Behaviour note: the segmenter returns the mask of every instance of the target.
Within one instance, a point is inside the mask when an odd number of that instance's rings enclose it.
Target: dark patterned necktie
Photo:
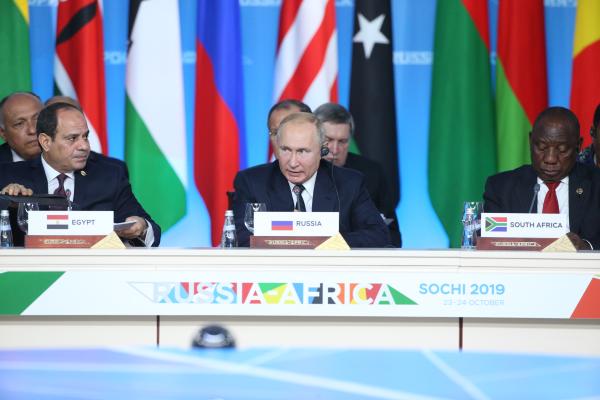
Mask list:
[[[68,197],[67,193],[64,186],[64,183],[68,176],[65,174],[61,174],[57,176],[57,179],[59,184],[58,188],[54,191],[54,194],[59,196]]]
[[[297,200],[294,208],[296,211],[305,212],[306,210],[305,204],[302,195],[302,193],[305,189],[303,185],[295,185],[293,189],[293,191],[297,198]]]

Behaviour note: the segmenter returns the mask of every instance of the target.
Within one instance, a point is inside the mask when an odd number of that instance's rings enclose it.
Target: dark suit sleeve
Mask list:
[[[483,207],[485,212],[489,213],[500,212],[508,212],[502,202],[502,199],[499,193],[499,186],[496,179],[492,176],[486,180],[485,189],[483,196],[484,203]]]
[[[352,202],[350,212],[350,218],[351,228],[340,226],[340,232],[350,247],[368,247],[373,248],[390,246],[390,240],[389,231],[372,201],[365,186],[363,179],[361,177],[357,192]]]
[[[155,223],[149,214],[145,211],[136,198],[132,191],[130,183],[125,173],[126,170],[122,168],[118,168],[119,174],[118,174],[116,190],[114,201],[114,218],[116,222],[120,222],[125,221],[126,218],[132,216],[137,216],[145,219],[152,226],[154,237],[154,242],[152,243],[152,247],[158,247],[160,243],[161,233],[161,229],[159,225]],[[141,245],[141,243],[137,243],[137,241],[132,241],[132,244],[136,245]]]
[[[234,219],[235,221],[237,238],[239,247],[249,247],[250,233],[247,229],[244,224],[245,204],[249,202],[256,202],[256,199],[253,197],[248,180],[247,174],[242,171],[237,174],[234,180],[234,188],[235,192],[233,204]]]

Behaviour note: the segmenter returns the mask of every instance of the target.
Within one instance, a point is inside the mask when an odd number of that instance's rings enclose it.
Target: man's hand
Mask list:
[[[572,232],[567,232],[567,236],[571,241],[577,250],[592,250],[590,244],[586,241],[582,239],[576,234]]]
[[[133,216],[126,218],[126,221],[135,221],[135,224],[128,228],[122,231],[117,232],[118,235],[123,238],[128,239],[140,238],[140,239],[144,240],[148,226],[146,220],[140,217],[136,216]]]
[[[3,188],[0,192],[1,194],[15,196],[29,196],[33,195],[33,191],[20,184],[12,183]]]

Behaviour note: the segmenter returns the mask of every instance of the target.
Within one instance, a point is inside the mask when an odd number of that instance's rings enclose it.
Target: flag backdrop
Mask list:
[[[240,22],[239,0],[198,0],[197,29],[196,93],[195,116],[194,171],[195,181],[210,215],[212,244],[217,245],[220,241],[227,201],[226,192],[232,190],[234,176],[245,163],[240,158],[240,140],[244,135],[243,85]]]
[[[395,208],[400,198],[398,164],[393,57],[391,4],[389,0],[357,0],[355,5],[350,94],[350,111],[354,118],[355,124],[354,140],[361,154],[380,163],[386,175],[390,203]]]
[[[546,108],[548,103],[547,88],[544,13],[543,0],[502,0],[499,6],[498,39],[496,78],[496,90],[498,171],[503,171],[516,168],[531,161],[528,136],[537,115]]]
[[[88,121],[89,139],[92,150],[103,153],[108,154],[107,130],[106,125],[106,107],[103,33],[100,3],[96,0],[61,0],[58,4],[56,47],[54,72],[57,94],[68,96],[78,100]]]
[[[324,103],[331,101],[338,102],[337,88],[338,64],[337,35],[334,0],[283,0],[280,13],[274,83],[274,102],[286,99],[297,99],[303,101],[313,109]],[[269,148],[269,160],[273,149]]]
[[[129,48],[127,60],[126,84],[126,160],[129,168],[132,187],[139,201],[165,232],[186,214],[187,160],[180,30],[178,2],[169,0],[154,0],[150,1],[132,0],[130,4],[129,23]]]
[[[487,1],[471,0],[444,0],[437,3],[431,102],[430,113],[429,158],[429,191],[433,206],[449,237],[451,247],[459,247],[461,243],[461,218],[463,201],[481,201],[485,179],[496,170],[493,108],[489,58],[489,34]]]
[[[4,0],[0,2],[0,55],[0,88],[0,99],[14,91],[27,91],[31,90],[29,30],[29,21],[28,0]]]
[[[573,55],[572,79],[571,88],[571,108],[578,116],[581,126],[585,146],[590,145],[591,139],[588,133],[593,121],[593,114],[596,107],[600,102],[600,76],[599,72],[600,64],[600,0],[578,0],[577,9]]]

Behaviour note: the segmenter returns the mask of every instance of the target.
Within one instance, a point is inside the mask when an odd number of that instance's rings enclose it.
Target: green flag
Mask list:
[[[183,218],[186,212],[187,159],[186,155],[183,77],[178,1],[152,1],[132,0],[130,4],[129,23],[129,46],[126,76],[126,160],[129,168],[132,187],[141,203],[165,232]]]
[[[493,104],[489,58],[489,37],[487,1],[471,0],[446,0],[437,2],[429,141],[429,188],[432,204],[449,237],[451,247],[459,247],[461,243],[461,217],[463,201],[481,201],[485,179],[496,170]]]
[[[31,91],[30,57],[29,50],[29,19],[28,4],[27,0],[4,0],[0,2],[0,54],[3,54],[0,58],[0,99],[15,91]]]

